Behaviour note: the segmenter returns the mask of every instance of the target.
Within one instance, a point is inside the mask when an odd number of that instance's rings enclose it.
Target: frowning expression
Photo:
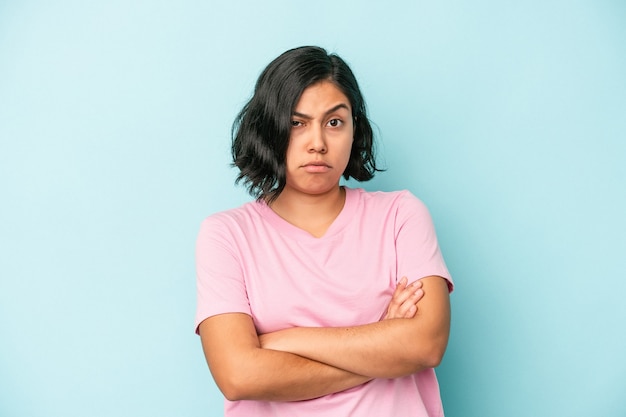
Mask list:
[[[339,185],[339,181],[349,161],[353,139],[354,129],[351,104],[348,98],[336,85],[329,81],[323,81],[312,85],[304,90],[292,114],[290,139],[286,156],[286,186],[284,191],[295,191],[311,194],[321,194],[332,190]]]

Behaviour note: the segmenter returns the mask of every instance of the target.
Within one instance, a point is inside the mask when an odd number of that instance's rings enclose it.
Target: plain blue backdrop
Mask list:
[[[233,207],[249,199],[244,190],[233,186],[235,172],[229,165],[230,126],[263,67],[284,50],[306,44],[320,45],[345,57],[358,76],[379,134],[379,157],[387,171],[362,186],[372,190],[410,189],[430,207],[449,268],[455,279],[452,334],[447,354],[438,372],[447,417],[626,416],[626,308],[624,303],[626,259],[626,4],[617,0],[500,2],[496,1],[270,1],[23,1],[0,1],[0,417],[221,416],[223,401],[211,378],[192,327],[195,308],[194,244],[200,221],[213,212]]]

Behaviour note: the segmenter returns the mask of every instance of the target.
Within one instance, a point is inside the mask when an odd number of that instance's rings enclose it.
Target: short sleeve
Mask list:
[[[410,281],[430,276],[439,276],[447,280],[450,293],[453,289],[453,282],[439,247],[434,225],[426,205],[406,190],[399,199],[396,215],[396,231],[397,277],[407,276]]]
[[[251,314],[242,271],[241,262],[237,253],[237,248],[234,235],[230,230],[229,219],[215,215],[205,219],[201,225],[196,245],[197,302],[197,307],[195,321],[195,330],[198,334],[198,326],[205,319],[218,314],[236,312]]]

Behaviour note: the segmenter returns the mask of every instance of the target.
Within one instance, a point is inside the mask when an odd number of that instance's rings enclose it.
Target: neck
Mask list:
[[[325,193],[313,195],[302,193],[292,190],[285,189],[270,205],[271,209],[286,221],[302,229],[307,231],[314,236],[319,237],[323,236],[325,232],[342,210],[345,202],[345,189],[338,186]]]

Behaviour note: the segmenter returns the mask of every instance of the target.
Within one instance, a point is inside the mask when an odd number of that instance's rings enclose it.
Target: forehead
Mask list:
[[[342,90],[333,83],[329,81],[321,81],[307,87],[303,92],[296,105],[296,109],[311,108],[320,108],[324,110],[327,108],[335,106],[338,104],[345,104],[351,110],[351,103],[348,97],[344,94]]]

